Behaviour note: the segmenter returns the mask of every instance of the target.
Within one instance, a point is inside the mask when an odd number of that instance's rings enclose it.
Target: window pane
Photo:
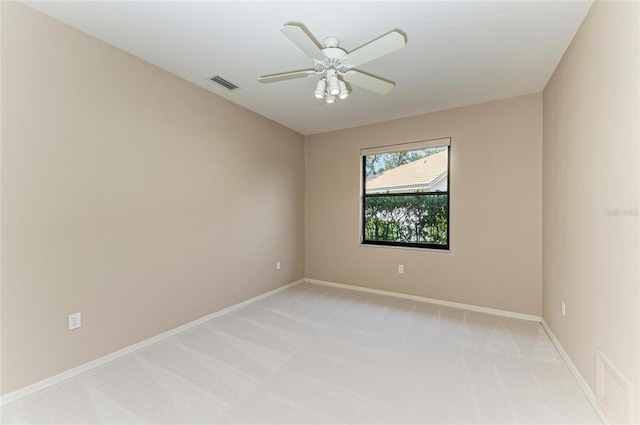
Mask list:
[[[428,192],[447,191],[448,157],[448,147],[439,147],[434,148],[369,155],[365,157],[365,194],[382,193]]]
[[[388,195],[365,197],[364,202],[364,241],[377,241],[400,242],[412,244],[448,245],[448,193],[438,194],[404,195],[400,196]]]

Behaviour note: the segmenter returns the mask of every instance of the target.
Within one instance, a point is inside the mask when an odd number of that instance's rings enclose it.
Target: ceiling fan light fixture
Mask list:
[[[340,80],[339,83],[340,91],[338,97],[340,100],[344,100],[348,98],[349,94],[349,92],[344,81]]]
[[[335,96],[339,94],[340,92],[339,80],[336,72],[335,69],[328,69],[326,75],[327,75],[328,93]]]
[[[329,84],[329,91],[328,89],[329,94],[336,96],[337,95],[340,93],[340,89],[339,84],[336,77],[333,78],[337,81],[331,82]]]
[[[326,80],[324,79],[320,79],[322,80],[319,80],[316,86],[316,88],[314,92],[314,97],[318,98],[319,99],[323,99],[325,95],[326,84]]]
[[[326,97],[326,102],[327,104],[331,104],[336,102],[336,96],[334,95],[328,94]]]

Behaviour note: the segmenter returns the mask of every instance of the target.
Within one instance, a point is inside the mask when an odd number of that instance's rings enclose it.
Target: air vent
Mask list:
[[[239,88],[239,87],[217,75],[208,79],[211,80],[211,81],[231,91]]]

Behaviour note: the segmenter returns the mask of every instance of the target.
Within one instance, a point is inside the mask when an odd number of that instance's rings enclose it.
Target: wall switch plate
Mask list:
[[[281,263],[279,260],[276,264],[276,269],[279,270],[281,269]]]
[[[402,265],[398,265],[398,272],[399,274],[403,274],[404,272],[404,266]]]
[[[81,314],[79,311],[78,313],[72,314],[68,316],[68,330],[71,330],[76,329],[81,327]]]
[[[564,318],[566,315],[566,305],[564,301],[562,301],[561,306],[561,313]]]

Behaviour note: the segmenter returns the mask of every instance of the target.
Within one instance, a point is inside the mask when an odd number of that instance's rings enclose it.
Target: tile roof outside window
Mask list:
[[[405,191],[413,191],[417,190],[426,191],[447,190],[448,158],[448,149],[412,162],[386,171],[366,181],[366,193],[379,193]]]

